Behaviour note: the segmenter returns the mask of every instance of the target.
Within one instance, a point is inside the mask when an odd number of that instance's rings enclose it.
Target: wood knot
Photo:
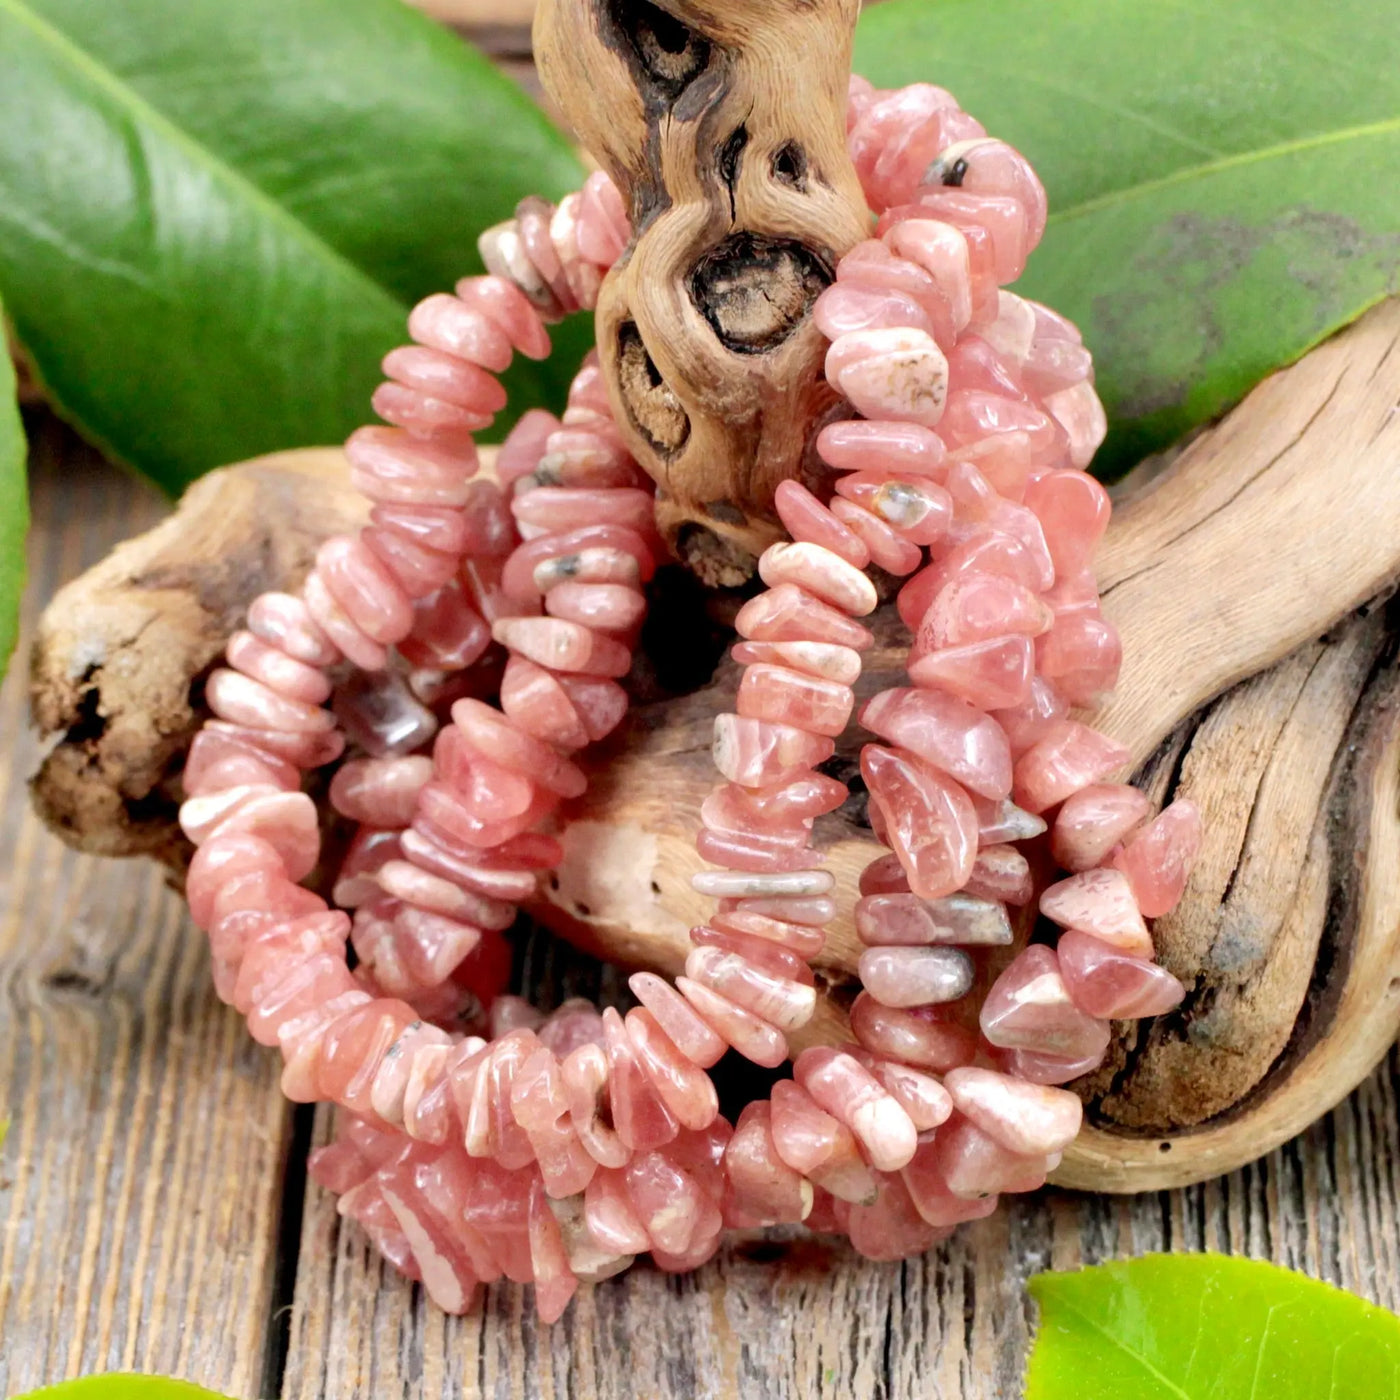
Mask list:
[[[702,257],[689,278],[692,299],[724,346],[732,351],[751,355],[766,352],[781,344],[806,320],[816,299],[832,280],[831,271],[813,251],[796,240],[776,239],[746,231],[728,237]]]

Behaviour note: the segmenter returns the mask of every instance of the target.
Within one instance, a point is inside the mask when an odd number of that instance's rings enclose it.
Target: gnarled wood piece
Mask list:
[[[629,204],[634,240],[604,283],[597,307],[598,348],[615,415],[635,456],[658,483],[657,524],[673,551],[707,583],[734,587],[750,578],[761,550],[781,534],[771,503],[780,481],[821,469],[808,453],[809,438],[838,401],[821,375],[826,343],[810,317],[811,305],[833,277],[838,258],[869,230],[867,208],[846,147],[845,108],[857,0],[732,0],[720,8],[684,0],[542,0],[535,22],[535,57],[545,87],[586,146],[610,174]],[[802,82],[790,81],[794,55],[801,55]]]
[[[1400,308],[1391,301],[1269,382],[1117,511],[1103,553],[1108,610],[1122,630],[1129,664],[1103,724],[1126,744],[1153,795],[1186,792],[1205,808],[1206,846],[1180,911],[1157,925],[1161,958],[1191,989],[1182,1011],[1120,1035],[1104,1072],[1083,1084],[1091,1124],[1059,1173],[1068,1184],[1129,1191],[1201,1179],[1253,1158],[1299,1130],[1349,1091],[1397,1034],[1400,963],[1400,683],[1391,618],[1368,602],[1385,594],[1400,573]],[[295,455],[230,469],[190,492],[177,515],[62,592],[48,610],[34,655],[35,717],[46,731],[68,730],[34,783],[38,806],[74,844],[107,852],[151,851],[178,865],[173,774],[198,717],[198,677],[257,590],[296,581],[321,537],[352,519],[357,506],[342,477],[325,474],[337,454]],[[599,757],[586,808],[566,832],[566,859],[538,914],[552,926],[615,960],[675,970],[683,963],[688,930],[710,907],[689,890],[699,805],[715,779],[708,752],[713,715],[731,706],[736,670],[726,662],[709,686],[682,698],[641,706]],[[849,909],[859,871],[875,849],[858,796],[817,828]],[[836,924],[820,968],[826,991],[811,1037],[837,1034],[859,949],[848,920]],[[891,607],[879,613],[863,693],[898,682],[907,638]],[[853,730],[838,752],[852,774],[861,737]]]
[[[350,488],[345,460],[337,448],[278,454],[207,475],[187,492],[176,514],[149,533],[120,545],[107,559],[60,590],[42,617],[31,656],[32,718],[43,734],[64,734],[31,783],[36,810],[54,830],[78,848],[109,856],[150,855],[181,869],[191,850],[175,821],[184,753],[205,716],[199,685],[258,592],[300,582],[325,536],[359,526],[368,516],[368,503]]]

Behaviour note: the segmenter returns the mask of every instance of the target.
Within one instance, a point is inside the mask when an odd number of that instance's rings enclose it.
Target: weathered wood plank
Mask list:
[[[29,810],[25,782],[39,756],[25,724],[26,689],[22,651],[0,697],[0,1115],[12,1120],[0,1157],[0,1393],[11,1394],[80,1373],[129,1368],[181,1375],[237,1396],[263,1395],[274,1295],[277,1237],[290,1114],[277,1089],[277,1066],[211,994],[205,945],[153,865],[100,861],[71,854],[41,828]],[[101,558],[117,541],[153,523],[165,509],[154,494],[101,463],[51,420],[36,415],[29,622],[59,583]]]

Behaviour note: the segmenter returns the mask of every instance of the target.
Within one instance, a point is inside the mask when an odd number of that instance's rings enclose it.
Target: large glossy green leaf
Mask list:
[[[1340,1290],[1266,1263],[1208,1254],[1147,1256],[1067,1274],[1044,1273],[1031,1280],[1030,1289],[1040,1307],[1040,1323],[1029,1367],[1026,1400],[1387,1400],[1400,1393],[1400,1318]]]
[[[1045,180],[1051,201],[1051,225],[1018,290],[1054,305],[1080,322],[1099,365],[1099,383],[1114,427],[1100,463],[1113,471],[1219,413],[1270,371],[1288,362],[1400,284],[1400,22],[1393,4],[1364,0],[1054,0],[893,0],[866,11],[858,33],[857,67],[882,86],[929,80],[947,87],[991,130],[1027,153]]]
[[[16,640],[19,603],[25,579],[25,540],[28,524],[28,506],[26,476],[27,444],[18,409],[13,364],[0,339],[0,679],[3,677]],[[6,1122],[0,1119],[0,1144],[3,1144]],[[0,310],[0,326],[3,326],[3,310]]]
[[[0,286],[19,334],[51,393],[90,436],[173,491],[213,465],[270,449],[337,440],[365,418],[380,356],[400,339],[409,302],[478,268],[475,236],[532,190],[555,197],[581,178],[574,154],[528,99],[480,55],[397,0],[0,0]],[[559,393],[588,336],[577,326],[552,367],[515,374],[513,409]]]
[[[15,1400],[224,1400],[213,1392],[184,1381],[144,1375],[116,1374],[84,1378],[59,1384],[28,1393]]]

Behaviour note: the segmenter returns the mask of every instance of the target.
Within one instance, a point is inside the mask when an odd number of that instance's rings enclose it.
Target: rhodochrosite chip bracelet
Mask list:
[[[1112,779],[1128,754],[1074,716],[1113,687],[1119,639],[1100,613],[1091,559],[1110,515],[1107,493],[1084,471],[1105,430],[1088,354],[1065,319],[1007,292],[1045,228],[1045,193],[1025,160],[927,84],[886,93],[852,82],[849,145],[874,217],[872,236],[845,256],[813,314],[830,343],[825,372],[854,413],[821,431],[817,449],[837,477],[830,501],[785,481],[775,505],[789,536],[759,559],[763,590],[738,613],[736,710],[715,721],[716,787],[702,809],[696,889],[717,901],[676,980],[636,973],[630,1012],[570,1001],[546,1017],[504,992],[515,911],[561,854],[555,809],[587,786],[571,756],[615,729],[660,547],[653,523],[654,488],[623,446],[595,363],[584,363],[562,417],[527,413],[500,451],[497,480],[477,480],[473,437],[506,403],[497,377],[515,355],[548,355],[546,322],[589,307],[631,234],[619,192],[598,173],[556,208],[534,199],[482,240],[489,271],[419,305],[373,404],[388,426],[362,429],[346,445],[355,486],[373,503],[367,527],[324,544],[300,592],[259,597],[206,687],[212,718],[189,750],[181,824],[198,848],[187,879],[191,912],[211,941],[216,986],[262,1044],[280,1047],[289,1098],[341,1106],[341,1131],[311,1168],[396,1265],[454,1312],[496,1278],[533,1282],[540,1315],[557,1319],[581,1281],[613,1275],[645,1251],[664,1270],[692,1269],[713,1254],[725,1229],[803,1221],[883,1260],[919,1253],[1011,1192],[1037,1188],[1080,1128],[1080,1099],[1061,1086],[1102,1061],[1112,1021],[1171,1009],[1184,990],[1154,959],[1148,919],[1176,904],[1199,841],[1199,814],[1182,800],[1155,817],[1144,795]],[[817,1004],[811,961],[836,910],[834,880],[811,845],[813,822],[849,795],[822,767],[849,721],[877,593],[868,565],[904,581],[897,604],[912,633],[907,685],[876,695],[858,717],[876,737],[860,756],[872,826],[889,851],[866,867],[854,913],[864,950],[848,1045],[805,1049],[770,1095],[726,1122],[708,1071],[728,1050],[776,1068]],[[1013,945],[1012,909],[1035,897],[1023,843],[1047,832],[1063,876],[1040,892],[1039,910],[1064,932],[1019,951],[975,1000],[990,951]],[[331,804],[359,826],[325,900],[299,884],[322,862],[319,814],[301,779],[352,750],[330,781]]]

